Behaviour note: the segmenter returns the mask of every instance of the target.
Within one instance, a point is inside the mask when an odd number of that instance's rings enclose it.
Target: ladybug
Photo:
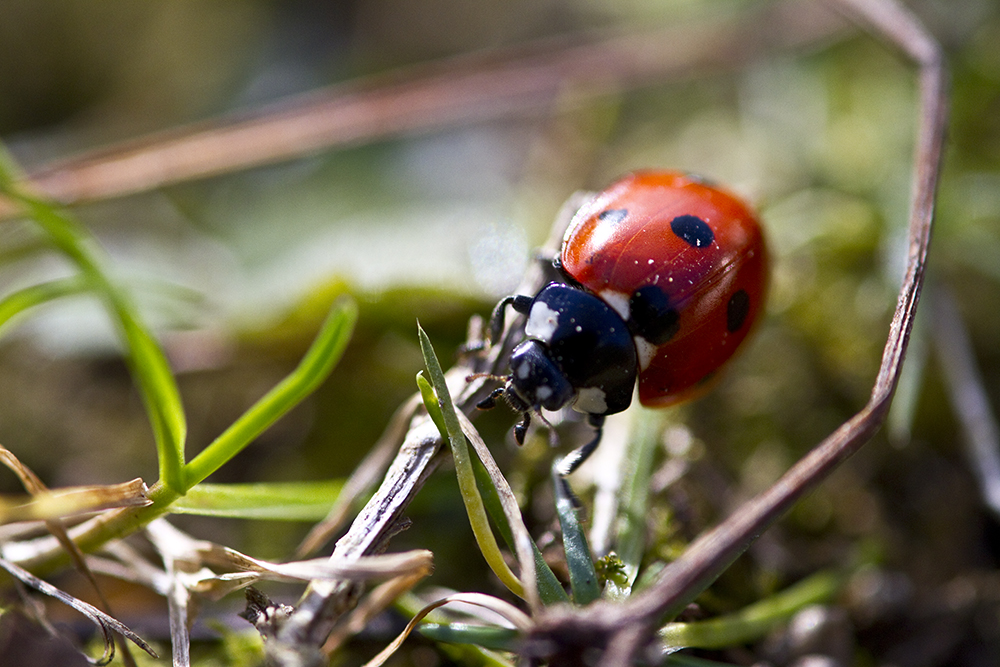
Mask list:
[[[649,170],[628,174],[588,201],[573,216],[554,264],[563,280],[550,283],[533,296],[515,295],[501,300],[491,316],[490,341],[500,338],[507,305],[526,317],[525,338],[511,353],[505,384],[478,405],[486,410],[502,396],[523,416],[515,428],[516,440],[522,444],[532,415],[569,406],[587,415],[596,436],[557,465],[560,475],[569,475],[598,445],[605,416],[625,410],[631,402],[637,380],[640,403],[646,406],[667,406],[701,395],[744,341],[764,307],[768,270],[768,254],[762,229],[754,213],[737,197],[699,178],[681,172]]]

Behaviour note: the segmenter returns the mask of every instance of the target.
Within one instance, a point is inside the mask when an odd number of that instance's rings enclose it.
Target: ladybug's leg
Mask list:
[[[600,415],[590,414],[588,417],[588,422],[595,430],[593,438],[588,442],[556,462],[553,469],[557,475],[564,478],[576,471],[593,452],[599,444],[602,437],[602,431],[605,415]]]
[[[595,429],[594,437],[587,443],[554,463],[551,471],[555,486],[557,499],[562,498],[569,499],[577,510],[582,509],[582,504],[571,488],[566,478],[580,467],[585,460],[592,454],[599,444],[602,436],[602,427],[605,419],[604,415],[589,414],[588,421]]]
[[[476,404],[477,409],[488,410],[495,407],[497,399],[504,395],[507,386],[502,386],[495,389],[485,398]]]
[[[531,422],[530,412],[526,411],[522,413],[522,417],[514,427],[514,433],[515,439],[518,445],[523,445],[526,434]]]
[[[515,311],[521,314],[527,315],[534,298],[522,295],[512,295],[504,298],[498,303],[491,314],[488,334],[489,338],[489,343],[492,345],[499,341],[504,328],[506,307],[509,305],[513,307]]]

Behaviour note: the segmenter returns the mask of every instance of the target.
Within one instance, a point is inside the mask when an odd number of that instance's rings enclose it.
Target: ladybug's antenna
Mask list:
[[[483,378],[501,382],[505,382],[510,379],[510,375],[498,375],[486,372],[480,372],[471,374],[466,377],[466,382],[471,382],[476,379],[483,379]]]
[[[554,426],[539,410],[535,410],[534,413],[537,419],[546,426],[549,436],[549,445],[554,448],[559,446],[560,442],[559,435]]]

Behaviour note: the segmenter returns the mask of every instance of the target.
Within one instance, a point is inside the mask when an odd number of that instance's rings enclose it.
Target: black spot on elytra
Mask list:
[[[700,248],[710,245],[714,240],[714,234],[711,228],[705,221],[698,217],[693,215],[682,215],[674,218],[671,222],[671,229],[677,236],[693,247]]]
[[[727,328],[729,332],[734,332],[740,329],[744,323],[749,313],[750,305],[750,298],[747,292],[741,289],[732,295],[727,305]]]
[[[611,224],[617,224],[623,221],[628,216],[628,209],[608,209],[598,214],[598,219]]]
[[[635,291],[630,299],[630,317],[629,324],[633,334],[638,335],[655,345],[662,345],[671,339],[677,332],[679,328],[679,315],[670,302],[669,298],[661,288],[655,285],[647,285]]]

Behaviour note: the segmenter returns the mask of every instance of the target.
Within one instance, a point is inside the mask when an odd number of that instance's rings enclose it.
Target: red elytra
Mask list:
[[[675,333],[664,342],[654,344],[636,337],[639,354],[639,398],[645,406],[666,406],[695,397],[709,387],[717,371],[732,357],[764,309],[768,276],[768,254],[761,226],[753,212],[738,197],[688,174],[671,171],[639,171],[623,177],[580,208],[565,235],[560,258],[562,269],[573,279],[606,301],[628,320],[630,298],[642,287],[655,286],[662,290],[677,315]]]

